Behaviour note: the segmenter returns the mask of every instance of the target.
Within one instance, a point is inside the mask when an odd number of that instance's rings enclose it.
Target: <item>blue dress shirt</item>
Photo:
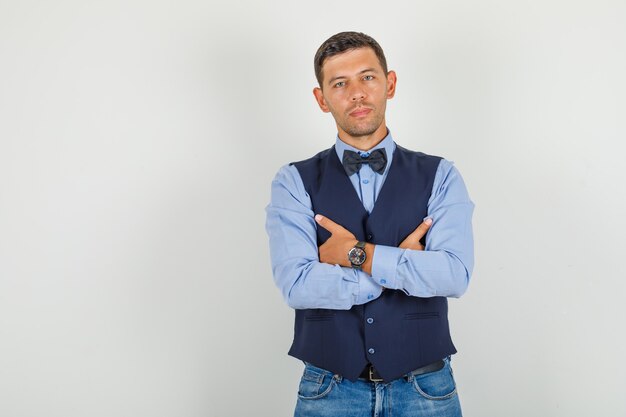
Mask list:
[[[432,192],[428,202],[428,217],[434,219],[426,238],[426,249],[422,251],[379,245],[375,245],[371,275],[361,270],[319,262],[315,220],[311,202],[296,167],[288,165],[281,167],[272,183],[270,204],[266,207],[266,229],[269,236],[271,262],[275,282],[289,306],[296,309],[316,308],[337,309],[349,309],[354,305],[363,304],[380,296],[384,288],[403,290],[406,294],[421,297],[443,296],[448,297],[459,297],[465,292],[473,269],[473,238],[471,221],[474,205],[469,197],[461,175],[449,160],[441,159],[435,177]],[[389,130],[386,137],[377,145],[365,153],[345,143],[337,136],[335,146],[340,162],[346,149],[365,154],[380,148],[385,148],[388,159],[384,172],[378,175],[366,164],[356,173],[349,177],[367,212],[371,212],[389,171],[396,145]]]

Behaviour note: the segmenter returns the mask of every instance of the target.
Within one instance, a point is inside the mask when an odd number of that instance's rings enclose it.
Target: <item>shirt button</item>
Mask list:
[[[373,354],[375,353],[375,349],[371,348],[369,348],[368,351],[368,353]]]
[[[374,319],[370,317],[371,318],[367,318],[367,320],[366,320],[368,324],[372,324],[374,321]]]
[[[368,294],[367,297],[368,299],[372,299],[373,298],[373,294]]]
[[[382,284],[386,284],[387,280],[386,282],[386,279],[381,279],[380,282]]]
[[[369,182],[369,180],[365,179],[361,182],[363,182],[363,184],[368,184]]]

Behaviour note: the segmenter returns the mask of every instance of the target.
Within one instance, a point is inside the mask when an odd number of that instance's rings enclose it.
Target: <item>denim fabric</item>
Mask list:
[[[369,382],[361,379],[353,382],[325,370],[306,363],[300,383],[294,417],[441,417],[462,417],[461,409],[449,357],[444,359],[445,365],[441,370],[416,376],[410,374],[388,383]]]

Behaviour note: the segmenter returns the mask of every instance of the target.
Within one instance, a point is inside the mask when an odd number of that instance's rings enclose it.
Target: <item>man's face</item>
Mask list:
[[[355,138],[371,135],[379,129],[386,131],[385,118],[386,101],[394,95],[395,91],[396,75],[392,70],[385,74],[374,51],[369,47],[346,51],[326,59],[322,67],[323,83],[321,88],[316,87],[313,92],[322,111],[331,112],[336,122],[340,137],[345,139],[345,134]]]

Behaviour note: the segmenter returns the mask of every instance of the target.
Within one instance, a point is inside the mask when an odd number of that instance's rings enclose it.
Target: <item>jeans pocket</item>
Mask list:
[[[328,395],[336,384],[335,378],[332,373],[322,371],[307,364],[305,367],[300,383],[298,393],[298,397],[303,400],[313,400],[322,398]]]
[[[427,399],[434,400],[445,400],[453,397],[456,393],[456,385],[450,365],[448,360],[444,358],[445,364],[443,368],[437,371],[417,376],[413,378],[413,385],[416,391],[422,396]]]

